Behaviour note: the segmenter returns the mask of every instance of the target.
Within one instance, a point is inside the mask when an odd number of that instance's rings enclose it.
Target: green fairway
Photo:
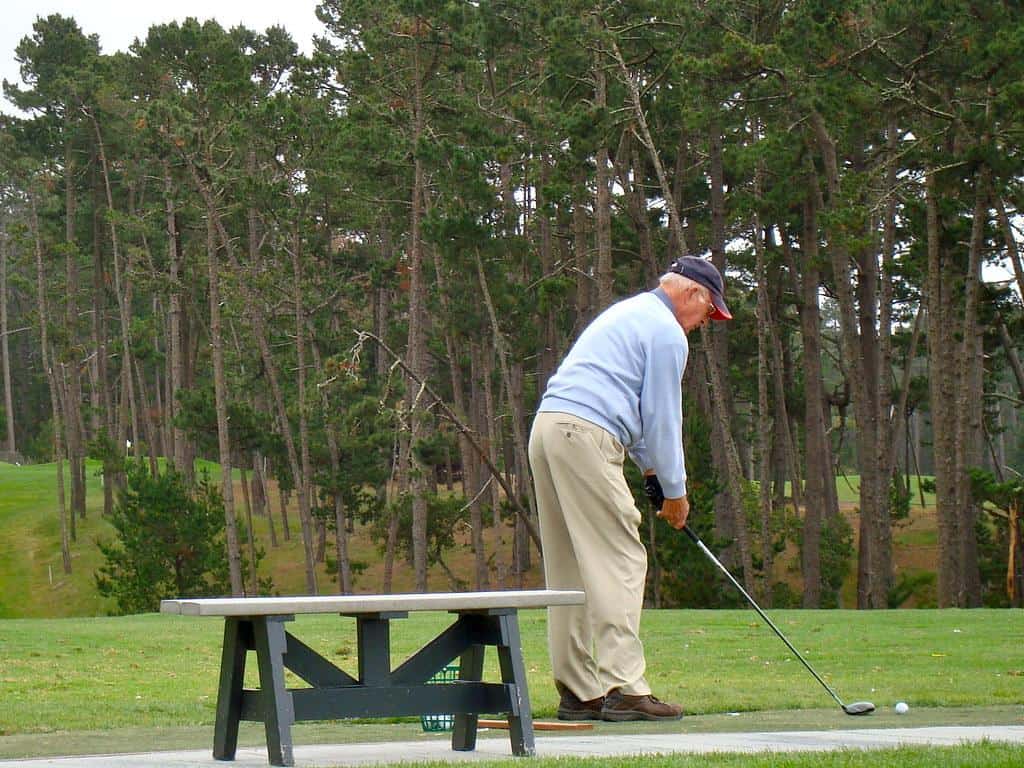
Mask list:
[[[643,633],[648,659],[648,676],[657,696],[684,704],[689,715],[680,723],[598,724],[595,733],[632,733],[794,730],[937,725],[1024,724],[1024,613],[1017,611],[771,611],[772,618],[846,701],[871,700],[879,711],[869,718],[847,718],[753,611],[645,611]],[[222,626],[220,620],[146,615],[115,618],[0,618],[0,758],[171,748],[209,748],[214,712]],[[111,533],[101,515],[102,489],[93,464],[89,464],[89,516],[79,523],[79,544],[73,547],[75,572],[70,579],[60,574],[59,527],[53,507],[54,465],[22,467],[0,464],[0,521],[7,534],[0,545],[0,616],[89,615],[108,610],[92,586],[92,571],[99,565],[93,538]],[[417,720],[377,721],[296,725],[296,744],[447,738],[445,734],[423,734]],[[528,611],[520,615],[534,717],[553,718],[557,704],[547,659],[544,612]],[[305,616],[296,621],[291,631],[344,669],[356,671],[354,620],[330,616]],[[846,766],[862,755],[834,755],[674,757],[603,761],[600,765],[736,765]],[[1006,762],[1006,748],[981,745],[947,750],[916,749],[876,754],[883,765],[1021,765],[1024,761]],[[393,625],[394,665],[436,634],[449,617],[442,614],[415,614]],[[301,582],[294,541],[267,554],[277,569],[290,563]],[[262,726],[245,723],[240,738],[242,744],[263,745]],[[895,716],[891,706],[901,699],[911,704],[909,715]],[[902,534],[929,543],[928,532],[910,528]],[[497,678],[496,660],[489,651],[486,672],[491,680]],[[250,659],[248,685],[256,686],[254,659]]]
[[[819,710],[824,722],[873,723],[900,699],[909,702],[912,715],[937,707],[1012,707],[1024,701],[1024,614],[1018,611],[916,611],[878,612],[774,611],[780,627],[846,700],[872,700],[881,710],[875,718],[849,719],[751,611],[647,611],[642,630],[648,656],[648,677],[658,696],[683,703],[690,714],[759,713],[783,710]],[[133,728],[205,726],[213,722],[222,625],[219,620],[153,615],[116,618],[0,621],[0,735]],[[534,713],[538,717],[553,717],[557,703],[547,659],[544,612],[526,611],[520,617]],[[354,621],[331,616],[305,616],[296,621],[291,631],[345,669],[355,665]],[[394,664],[432,636],[450,619],[444,614],[413,614],[393,627]],[[760,716],[739,715],[750,729],[759,728]],[[496,677],[496,660],[488,653],[488,675]]]
[[[843,505],[859,505],[860,476],[855,474],[845,474],[836,477],[836,484],[838,500]],[[935,493],[926,491],[922,492],[919,481],[935,481],[933,476],[921,476],[911,475],[910,480],[910,487],[911,495],[909,501],[911,507],[922,508],[922,497],[924,501],[924,507],[933,507],[935,503]],[[788,498],[791,494],[791,484],[787,481],[785,485],[785,493]],[[901,480],[905,482],[906,478],[901,476]]]
[[[592,765],[607,768],[860,768],[868,762],[881,766],[899,766],[903,768],[969,768],[1019,768],[1024,757],[1019,749],[1001,744],[982,743],[949,748],[901,748],[866,752],[855,750],[821,753],[724,754],[695,754],[656,756],[631,756],[619,758],[578,758],[538,759],[530,763],[535,768],[582,768]],[[511,768],[522,765],[521,761],[510,759],[477,763],[482,768]],[[419,763],[422,768],[444,768],[452,764],[446,762]]]

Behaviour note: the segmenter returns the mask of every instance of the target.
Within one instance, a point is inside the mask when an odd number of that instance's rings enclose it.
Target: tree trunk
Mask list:
[[[303,475],[289,422],[283,394],[280,385],[276,364],[269,344],[264,311],[260,303],[243,281],[239,285],[249,311],[249,317],[274,402],[277,418],[285,441],[286,453],[298,495],[300,523],[303,539],[304,553],[306,560],[306,583],[308,594],[316,595],[316,586],[313,545],[313,533],[310,515],[308,494],[302,489]],[[213,194],[191,157],[186,156],[191,174],[216,225],[218,236],[233,269],[240,275],[243,271],[235,255],[233,243],[217,213]]]
[[[185,472],[190,459],[186,448],[187,435],[176,423],[180,410],[178,395],[185,386],[186,353],[182,333],[183,308],[182,295],[183,288],[181,254],[178,245],[178,232],[174,198],[174,190],[169,165],[164,163],[164,182],[165,218],[168,243],[168,255],[170,280],[169,303],[169,341],[168,346],[170,374],[170,394],[168,408],[172,423],[171,460],[179,472]]]
[[[303,299],[302,242],[298,221],[293,223],[291,253],[292,259],[296,339],[295,344],[297,364],[298,407],[299,419],[299,442],[301,465],[301,477],[296,477],[296,486],[300,503],[300,522],[303,518],[303,539],[306,550],[306,573],[307,587],[312,595],[316,593],[315,563],[320,560],[312,549],[313,522],[311,518],[312,490],[312,469],[310,457],[309,434],[307,413],[305,343],[305,313]],[[282,418],[286,419],[286,413],[282,408]]]
[[[337,563],[338,586],[341,594],[352,594],[353,588],[351,562],[349,554],[348,531],[348,520],[343,498],[339,495],[334,495],[335,524],[335,544]]]
[[[488,524],[484,519],[487,508],[485,501],[490,498],[491,486],[494,480],[485,469],[483,460],[476,452],[472,450],[468,467],[464,467],[463,481],[473,495],[473,502],[471,510],[473,524],[478,526],[481,546],[485,548],[484,531]],[[478,356],[477,345],[472,341],[467,340],[469,364],[469,390],[466,401],[467,424],[480,436],[480,441],[486,445],[487,436],[484,419],[481,415],[483,408],[482,382],[478,374]],[[490,570],[485,551],[477,560],[476,565],[478,577],[482,584],[490,584]],[[492,541],[494,551],[493,558],[500,558],[500,551]]]
[[[133,442],[133,455],[136,460],[141,460],[140,425],[132,374],[131,327],[132,283],[129,277],[132,267],[129,253],[124,275],[122,275],[119,238],[113,215],[114,211],[112,190],[105,148],[98,122],[92,113],[88,112],[97,140],[97,146],[106,196],[115,280],[115,290],[119,306],[122,349],[122,369],[129,371],[124,380],[126,388],[125,393],[130,415],[130,430]]]
[[[591,317],[591,281],[587,226],[586,175],[581,171],[576,174],[576,198],[572,207],[572,220],[574,269],[576,285],[575,310],[575,322],[571,336],[576,337],[585,328]]]
[[[278,488],[278,494],[281,513],[283,537],[284,541],[290,541],[291,537],[288,515],[289,498],[290,494],[282,488],[279,481]]]
[[[475,367],[474,377],[482,383],[482,397],[479,404],[478,421],[480,432],[486,442],[486,449],[491,466],[496,466],[498,461],[498,445],[501,439],[495,414],[493,390],[491,379],[492,366],[481,344],[473,344]],[[505,526],[501,517],[499,488],[496,483],[491,483],[492,526],[494,534],[493,549],[493,560],[495,572],[495,584],[498,589],[505,588],[509,571],[505,563],[506,547],[504,538]]]
[[[684,255],[690,252],[681,220],[679,216],[674,194],[650,131],[643,108],[638,84],[629,71],[616,42],[611,40],[612,50],[630,97],[630,106],[640,131],[638,137],[647,150],[655,170],[668,212],[670,227],[670,235],[675,237],[679,255]],[[672,252],[673,259],[676,254]]]
[[[643,182],[646,176],[646,166],[639,151],[639,145],[628,131],[623,131],[616,159],[618,182],[624,191],[623,199],[638,239],[640,262],[643,266],[646,285],[652,285],[662,272],[662,267],[655,256],[652,229]]]
[[[352,579],[348,537],[348,521],[343,496],[336,487],[332,487],[331,492],[334,508],[335,542],[335,550],[337,561],[337,575],[338,587],[341,594],[350,594],[352,590]],[[335,486],[342,473],[340,450],[334,428],[328,419],[324,426],[329,454],[331,470],[336,479],[331,485]],[[319,376],[323,376],[323,367],[318,345],[314,342],[311,346],[315,368]],[[330,414],[330,404],[326,388],[320,388],[322,406],[325,414]]]
[[[142,426],[146,441],[151,474],[154,478],[159,474],[158,455],[158,432],[153,419],[153,409],[149,400],[143,372],[140,362],[137,357],[134,361],[137,389],[142,416]]]
[[[247,526],[247,537],[249,561],[249,571],[250,581],[247,594],[252,595],[259,595],[259,580],[257,564],[256,539],[253,521],[253,507],[246,470],[245,462],[239,462],[239,466]]]
[[[165,400],[169,392],[169,380],[167,368],[168,354],[169,350],[161,349],[161,336],[166,340],[167,323],[160,323],[154,331],[153,341],[156,360],[153,367],[154,387],[154,431],[158,437],[157,456],[163,456],[173,467],[173,451],[170,418],[169,412],[165,407]],[[152,296],[152,310],[154,318],[166,318],[167,314],[163,309],[159,296]]]
[[[956,403],[954,409],[956,417],[957,508],[960,512],[959,531],[959,570],[957,604],[961,607],[979,607],[981,603],[981,589],[976,529],[980,504],[973,498],[969,470],[982,465],[983,441],[982,418],[983,391],[978,358],[982,344],[978,312],[984,239],[988,216],[988,193],[990,172],[984,165],[976,175],[975,201],[966,275],[962,339],[959,347]]]
[[[850,385],[857,426],[857,456],[861,474],[860,497],[860,530],[858,566],[858,606],[862,608],[885,608],[888,604],[888,592],[891,585],[891,553],[886,552],[879,530],[888,525],[888,477],[881,478],[878,462],[878,445],[879,437],[877,380],[879,367],[877,356],[876,310],[877,262],[874,255],[863,250],[856,261],[847,246],[847,233],[838,222],[829,234],[829,248],[839,311],[843,356]],[[812,111],[811,122],[824,165],[830,206],[840,205],[840,183],[836,147],[820,114]],[[860,270],[857,303],[852,288],[851,269],[855,262]],[[815,189],[819,209],[824,207],[819,190]],[[811,182],[816,185],[817,177],[812,173]]]
[[[708,128],[709,145],[710,201],[711,236],[710,244],[712,262],[724,275],[726,266],[726,203],[722,137],[717,121],[713,120]],[[710,353],[705,356],[706,365],[716,367],[718,380],[723,381],[727,380],[729,365],[728,337],[729,323],[711,323],[707,331],[701,338],[710,338]],[[739,511],[731,500],[731,493],[719,493],[714,500],[716,535],[724,540],[735,541],[737,534],[737,518]],[[712,457],[716,467],[728,467],[727,437],[732,440],[732,430],[726,435],[721,433],[721,423],[714,415],[714,407],[709,398],[707,412],[712,414],[709,419],[712,431]],[[736,411],[730,387],[712,395],[723,399],[724,410],[730,415]],[[748,465],[752,464],[752,441],[742,441],[748,452]],[[753,480],[753,471],[740,475]],[[728,560],[733,555],[728,549],[724,554]],[[734,420],[729,417],[730,426]]]
[[[59,397],[48,339],[48,318],[42,246],[35,196],[30,194],[30,225],[35,248],[37,295],[37,309],[41,343],[40,348],[41,360],[47,380],[50,393],[53,423],[55,458],[57,475],[58,508],[61,533],[61,551],[64,574],[71,574],[72,570],[63,467],[64,449],[62,435],[63,428]]]
[[[67,431],[66,423],[67,419],[69,395],[69,384],[66,364],[60,360],[60,371],[54,370],[54,375],[56,382],[56,391],[58,398],[58,409],[65,427],[65,435]],[[71,543],[77,543],[77,520],[72,508],[68,512],[68,533]],[[55,349],[51,345],[50,356],[51,361],[57,361],[58,357]],[[69,474],[73,473],[74,469],[73,464],[69,460]],[[58,463],[62,466],[62,459]]]
[[[762,227],[759,215],[754,214],[754,244],[756,256],[757,294],[756,314],[758,347],[758,442],[760,458],[760,505],[762,576],[762,599],[767,606],[771,605],[771,578],[770,569],[772,557],[770,523],[773,512],[773,501],[771,489],[771,474],[772,436],[774,424],[768,393],[770,343],[769,336],[770,319],[768,301],[768,280]],[[755,183],[755,196],[760,198],[760,180],[761,170],[759,166]]]
[[[7,264],[8,260],[8,236],[5,228],[0,233],[0,357],[2,361],[6,431],[6,451],[13,455],[17,449],[15,435],[15,422],[10,365],[8,314]]]
[[[104,402],[107,391],[106,370],[106,337],[104,317],[106,313],[105,290],[105,272],[103,260],[102,224],[103,194],[97,168],[99,163],[93,162],[90,174],[93,194],[92,217],[92,285],[90,329],[92,348],[88,365],[90,393],[90,412],[89,439],[94,439],[104,431],[110,436],[109,424],[110,414],[109,402]]]
[[[515,458],[514,471],[514,486],[520,508],[525,500],[530,522],[535,529],[539,526],[539,522],[535,492],[530,476],[528,453],[528,432],[525,414],[524,372],[522,362],[517,360],[510,363],[510,383],[508,397],[512,420],[513,449]],[[530,544],[530,531],[521,515],[516,514],[516,526],[518,565],[521,575],[525,575],[532,565],[532,558]]]
[[[182,364],[184,369],[182,373],[182,389],[188,389],[195,385],[196,362],[198,357],[199,336],[188,313],[183,312],[181,316],[180,330],[181,334],[180,343]],[[183,447],[179,449],[184,463],[180,468],[188,484],[192,485],[195,481],[195,460],[197,449],[196,444],[186,436],[183,441]],[[178,254],[182,253],[179,234],[179,241]]]
[[[997,321],[1000,340],[1002,346],[1017,384],[1019,399],[1024,400],[1024,368],[1017,354],[1013,339],[1010,336],[1004,320],[1000,316]]]
[[[889,576],[887,591],[892,587],[892,569],[893,553],[891,503],[891,490],[897,481],[895,469],[895,451],[899,418],[903,416],[900,408],[893,408],[892,378],[893,364],[892,328],[892,314],[894,303],[896,230],[897,226],[896,194],[889,194],[884,211],[880,288],[878,335],[878,391],[876,420],[878,431],[876,446],[876,461],[879,477],[879,491],[885,498],[879,514],[877,536],[880,554],[879,568],[888,567]],[[895,118],[890,116],[886,130],[887,148],[886,190],[896,190],[898,180],[899,134]],[[900,392],[901,402],[905,404],[906,387]],[[914,357],[908,356],[907,364],[908,370]],[[915,319],[915,331],[918,326]]]
[[[221,465],[221,489],[224,503],[225,525],[225,535],[229,566],[230,583],[233,596],[242,596],[245,590],[242,578],[241,555],[237,530],[233,488],[231,448],[228,428],[227,393],[221,320],[219,280],[219,264],[212,210],[207,211],[207,241],[209,288],[210,334],[212,352],[219,460]]]
[[[521,411],[521,404],[515,396],[511,370],[509,363],[510,354],[506,340],[499,326],[479,251],[475,252],[478,277],[484,304],[491,322],[495,350],[498,358],[499,367],[511,412],[510,430],[515,459],[513,463],[517,468],[517,492],[525,492],[531,512],[537,508],[531,487],[523,482],[528,474],[528,465],[526,439]],[[527,561],[521,555],[519,565],[526,565]],[[524,532],[522,544],[526,545]]]
[[[388,484],[393,490],[387,507],[388,525],[384,557],[383,590],[384,594],[390,594],[393,588],[394,563],[397,555],[400,520],[400,506],[403,500],[403,496],[408,490],[408,473],[409,431],[399,426],[396,436],[391,480]]]
[[[596,264],[597,298],[596,314],[608,307],[613,302],[613,273],[611,231],[611,200],[608,137],[601,136],[595,157],[596,171],[595,221],[597,254]],[[607,79],[602,60],[603,56],[602,52],[596,52],[594,66],[595,92],[595,109],[604,110],[608,107]]]
[[[60,407],[60,397],[52,368],[48,368],[49,372],[51,398],[53,406],[53,417],[55,460],[57,473],[58,510],[60,521],[62,565],[64,573],[68,575],[72,574],[72,565],[70,549],[71,532],[69,527],[74,528],[74,514],[72,509],[69,514],[66,501],[64,473],[64,449],[62,433],[63,417]],[[45,352],[43,352],[44,366],[47,365]],[[52,361],[53,352],[51,347],[50,357]]]
[[[823,512],[827,505],[826,484],[832,476],[831,463],[826,460],[826,422],[824,410],[824,389],[821,365],[821,326],[818,299],[820,276],[817,266],[818,260],[817,208],[813,196],[808,194],[804,202],[804,228],[802,241],[803,263],[801,278],[802,296],[800,310],[803,352],[806,450],[806,486],[801,561],[803,576],[803,606],[807,608],[821,608],[822,580],[820,553]]]
[[[996,196],[996,210],[1000,225],[1003,232],[1008,256],[1012,266],[1020,296],[1024,299],[1024,270],[1018,246],[1002,197]]]
[[[254,493],[254,497],[261,501],[257,506],[258,511],[261,505],[266,516],[271,547],[276,549],[279,545],[273,515],[268,483],[264,467],[265,461],[264,457],[258,453],[253,453],[253,473],[254,483],[259,490],[258,494]]]
[[[421,225],[426,192],[426,181],[423,159],[415,152],[413,186],[411,192],[411,216],[408,254],[410,283],[408,337],[408,363],[414,375],[425,382],[428,362],[427,358],[425,320],[426,288],[423,264],[423,245],[421,237]],[[409,381],[406,400],[410,426],[410,491],[412,495],[412,542],[415,589],[420,592],[427,592],[428,541],[427,498],[429,469],[419,460],[417,448],[420,442],[428,437],[428,413],[418,413],[420,387]],[[413,48],[413,146],[417,146],[425,131],[425,110],[423,92],[424,71],[420,59],[419,33],[422,20],[417,16],[415,41]]]
[[[471,544],[474,554],[474,588],[479,591],[488,589],[488,576],[486,550],[483,535],[482,510],[478,492],[470,478],[477,479],[479,473],[471,472],[471,467],[476,461],[467,436],[460,429],[458,437],[460,464],[462,471],[462,484],[463,496],[468,499],[470,510]],[[467,422],[469,409],[460,364],[461,356],[458,351],[453,331],[450,325],[446,325],[444,333],[454,409],[458,416]],[[443,317],[452,317],[447,277],[438,248],[432,248],[441,312]]]
[[[78,357],[80,352],[78,337],[78,294],[80,289],[77,245],[75,240],[76,192],[74,180],[76,172],[70,141],[65,146],[65,257],[67,282],[65,288],[65,341],[63,346],[70,364],[66,367],[67,383],[67,394],[64,425],[67,436],[67,450],[69,462],[71,489],[70,516],[84,518],[86,514],[86,490],[84,473],[85,449],[80,410],[81,390]],[[66,130],[71,118],[66,118],[65,125]]]
[[[953,335],[947,309],[952,301],[949,276],[941,236],[936,171],[929,169],[926,179],[927,246],[928,252],[927,291],[928,321],[929,375],[931,403],[938,404],[955,402],[954,382],[955,370],[950,351],[953,347]],[[956,607],[960,567],[958,512],[956,508],[957,478],[956,474],[955,419],[952,408],[932,407],[932,418],[936,492],[936,508],[939,540],[938,607]]]

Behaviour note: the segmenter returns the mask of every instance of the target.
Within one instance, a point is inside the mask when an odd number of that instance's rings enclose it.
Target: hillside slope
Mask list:
[[[111,612],[114,604],[97,594],[93,575],[103,560],[95,540],[114,537],[113,527],[102,516],[103,493],[99,462],[87,462],[87,518],[77,521],[77,541],[71,544],[72,574],[63,574],[56,486],[56,464],[18,466],[0,462],[0,618],[31,618],[104,615]],[[271,548],[266,518],[254,518],[255,537],[266,554],[260,566],[260,577],[272,577],[275,591],[281,594],[296,594],[305,592],[303,553],[294,500],[289,511],[291,539],[284,541],[275,489],[271,494],[279,546]],[[366,593],[380,591],[383,580],[383,557],[365,529],[358,526],[349,546],[352,561],[366,566],[356,577],[355,590]],[[463,544],[446,556],[446,563],[459,578],[469,579],[472,572],[472,551]],[[412,570],[399,561],[395,569],[393,592],[413,591],[414,583]],[[430,588],[438,591],[450,589],[450,581],[440,566],[433,567],[428,575]],[[317,565],[317,580],[322,592],[336,591],[336,577],[328,572],[325,564]],[[527,587],[538,587],[544,582],[536,561],[522,583]],[[213,477],[220,477],[217,465],[202,465]],[[241,507],[243,495],[236,480],[235,502]],[[333,556],[333,535],[328,535],[327,556]],[[511,528],[504,539],[511,543]]]
[[[56,466],[52,464],[22,466],[0,463],[0,618],[30,618],[103,615],[112,612],[113,605],[97,593],[93,574],[103,561],[95,540],[113,536],[113,528],[102,516],[102,482],[97,461],[87,463],[87,517],[77,522],[77,541],[71,544],[72,574],[63,574],[56,497]],[[305,583],[301,540],[294,500],[290,512],[291,540],[283,540],[276,490],[271,495],[280,546],[271,548],[266,518],[254,519],[257,540],[266,553],[259,572],[273,579],[275,591],[284,594],[304,593]],[[912,507],[912,517],[895,529],[896,574],[934,572],[937,560],[937,539],[933,508]],[[381,591],[383,580],[383,557],[366,530],[358,526],[350,544],[350,559],[366,568],[356,576],[355,589],[365,593]],[[462,543],[445,556],[447,565],[457,577],[470,582],[474,559],[468,544]],[[854,502],[857,477],[837,481],[844,510],[854,524]],[[399,561],[395,570],[393,591],[412,591],[414,584],[411,569]],[[777,567],[777,576],[799,589],[799,576],[790,566],[796,555],[794,547]],[[429,573],[429,588],[436,591],[451,589],[449,578],[439,565]],[[336,591],[336,579],[323,564],[317,566],[317,580],[322,592]],[[522,585],[536,588],[544,583],[536,558]],[[842,605],[855,606],[855,584],[851,575],[842,591]],[[218,465],[204,464],[200,468],[219,478]],[[243,497],[239,486],[234,497],[241,506]],[[328,536],[327,555],[332,556],[333,542]],[[510,549],[511,529],[503,536]],[[519,586],[519,582],[503,584],[507,588]]]

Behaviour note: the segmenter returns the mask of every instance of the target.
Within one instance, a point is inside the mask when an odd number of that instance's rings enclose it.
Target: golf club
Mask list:
[[[814,677],[828,692],[848,716],[864,715],[872,713],[875,709],[874,704],[866,701],[845,704],[836,693],[811,666],[757,604],[743,587],[689,527],[684,526],[682,530],[713,563],[722,571],[775,633],[797,657]]]

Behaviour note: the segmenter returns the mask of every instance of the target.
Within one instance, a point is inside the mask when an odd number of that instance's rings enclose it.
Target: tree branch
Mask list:
[[[517,497],[500,472],[490,460],[487,454],[475,439],[473,431],[465,425],[443,399],[423,380],[413,372],[404,359],[375,334],[365,331],[356,330],[355,332],[360,342],[370,339],[376,342],[419,387],[433,398],[444,414],[456,427],[487,467],[493,477],[505,492],[507,498],[522,521],[539,552],[544,556],[539,533]]]

